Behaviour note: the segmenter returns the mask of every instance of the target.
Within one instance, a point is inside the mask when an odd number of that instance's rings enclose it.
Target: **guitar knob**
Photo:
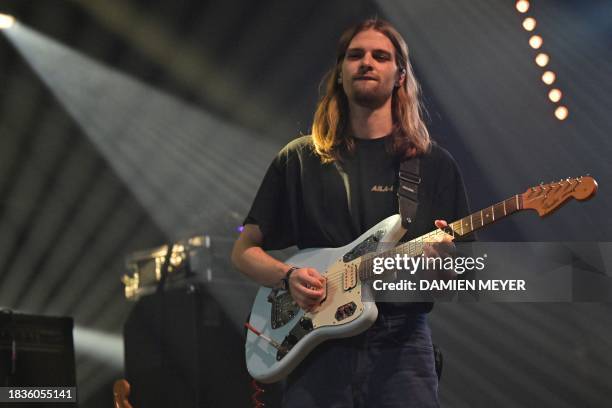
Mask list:
[[[311,319],[307,318],[302,318],[300,321],[300,325],[303,329],[307,331],[311,331],[313,329],[313,325]]]

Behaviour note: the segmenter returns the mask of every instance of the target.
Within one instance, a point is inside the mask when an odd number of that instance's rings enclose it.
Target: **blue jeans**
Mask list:
[[[396,408],[439,408],[437,377],[430,331],[426,319],[426,313],[380,313],[372,327],[365,332],[352,338],[331,340],[319,345],[298,367],[289,377],[284,385],[283,408]]]

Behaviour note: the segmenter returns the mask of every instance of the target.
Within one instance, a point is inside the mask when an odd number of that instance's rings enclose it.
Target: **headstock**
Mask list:
[[[130,393],[131,388],[129,383],[124,379],[120,379],[115,382],[113,387],[114,401],[115,408],[132,408],[132,406],[128,400],[128,397]]]
[[[598,185],[594,178],[587,176],[564,179],[557,182],[542,184],[530,188],[521,194],[522,201],[524,209],[535,209],[541,217],[547,215],[562,205],[571,198],[581,201],[589,199],[596,193]]]

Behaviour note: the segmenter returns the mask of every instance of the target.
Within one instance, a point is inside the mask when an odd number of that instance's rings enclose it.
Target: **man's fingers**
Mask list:
[[[292,297],[301,308],[306,311],[312,311],[323,299],[325,295],[325,290],[326,280],[315,268],[303,268],[295,271],[291,276],[290,284]]]
[[[438,242],[427,243],[423,248],[423,252],[426,257],[442,257],[451,256],[455,249],[455,245],[451,239],[444,239]]]
[[[439,256],[439,254],[434,245],[435,244],[429,243],[423,247],[423,252],[426,257],[429,257],[434,258]]]
[[[443,243],[447,243],[445,244],[451,243],[454,239],[454,237],[452,235],[448,234],[444,233],[446,234],[443,234],[442,239],[438,242]]]
[[[307,275],[298,276],[299,282],[302,286],[310,287],[318,289],[320,289],[323,287],[323,283],[320,279],[312,277]]]
[[[323,288],[317,289],[312,289],[302,285],[297,286],[297,291],[304,297],[306,297],[315,300],[319,300],[323,298],[324,292]]]
[[[435,220],[434,224],[435,224],[436,227],[442,229],[448,226],[448,223],[444,220]]]

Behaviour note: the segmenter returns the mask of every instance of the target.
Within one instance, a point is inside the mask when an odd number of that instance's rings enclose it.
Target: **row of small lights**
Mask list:
[[[550,58],[546,53],[540,52],[535,56],[535,62],[539,67],[544,68],[548,65]],[[550,101],[556,104],[561,100],[563,94],[559,88],[552,88],[548,93],[548,97]],[[535,50],[539,50],[544,42],[541,36],[534,34],[529,38],[529,45]],[[569,112],[566,106],[558,105],[554,112],[556,119],[563,120],[567,118]],[[542,75],[542,81],[547,85],[552,85],[556,79],[556,74],[550,70],[546,70]],[[536,20],[532,17],[526,17],[523,21],[522,26],[526,31],[531,32],[536,28]],[[520,13],[524,14],[530,9],[530,3],[526,0],[518,0],[516,3],[516,8]]]

